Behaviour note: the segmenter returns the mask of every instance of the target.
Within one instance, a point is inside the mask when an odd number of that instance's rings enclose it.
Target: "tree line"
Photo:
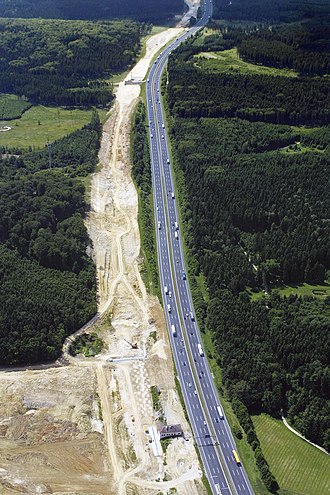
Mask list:
[[[139,216],[141,228],[141,242],[144,255],[144,268],[148,275],[149,280],[152,282],[153,290],[157,290],[159,287],[154,229],[153,200],[152,194],[151,167],[149,149],[148,136],[146,124],[146,108],[142,101],[139,101],[134,118],[132,140],[132,174],[138,190],[139,198]]]

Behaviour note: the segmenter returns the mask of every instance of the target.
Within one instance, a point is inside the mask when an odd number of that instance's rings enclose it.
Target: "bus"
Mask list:
[[[237,450],[233,450],[232,452],[234,457],[237,464],[237,465],[241,465],[241,462],[239,457],[236,451]]]

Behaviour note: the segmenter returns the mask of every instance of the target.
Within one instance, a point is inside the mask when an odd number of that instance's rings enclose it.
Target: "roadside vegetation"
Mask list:
[[[151,168],[147,128],[146,117],[146,109],[144,104],[141,100],[137,106],[135,113],[133,122],[132,141],[132,175],[138,190],[139,204],[139,209],[138,216],[141,238],[141,249],[143,257],[143,263],[142,274],[145,280],[146,286],[153,293],[157,293],[159,286],[157,262],[157,255],[155,239],[154,220],[151,175]]]
[[[278,41],[290,33],[290,26],[262,34],[267,41],[257,46],[265,53],[255,60],[248,53],[249,39],[256,42],[258,31],[221,28],[214,23],[208,33],[188,41],[169,58],[166,98],[180,211],[194,299],[201,329],[206,331],[208,353],[221,376],[218,385],[225,400],[229,400],[244,432],[238,446],[257,493],[263,493],[250,461],[259,468],[259,475],[269,491],[285,493],[289,472],[279,479],[264,449],[250,415],[265,412],[276,418],[283,412],[294,426],[312,441],[329,449],[329,432],[326,419],[329,415],[327,355],[330,319],[328,287],[330,276],[328,213],[329,165],[329,107],[323,97],[329,90],[329,79],[320,76],[321,58],[316,55],[314,67],[302,64],[304,50],[314,52],[318,39],[321,44],[324,34],[322,19],[315,19],[300,29],[295,26],[287,43],[301,39],[292,62],[279,58]],[[229,68],[237,52],[246,65],[233,73]],[[217,70],[210,70],[209,61],[197,57],[217,53]],[[323,107],[315,111],[316,94],[320,95]],[[276,52],[272,60],[268,52],[273,38]],[[284,77],[282,71],[296,70],[295,77]],[[269,67],[269,74],[261,74],[260,62]],[[251,445],[250,451],[242,447],[244,439]],[[286,147],[292,147],[294,152],[285,152]],[[237,423],[234,430],[241,435]],[[314,29],[318,21],[321,29]]]

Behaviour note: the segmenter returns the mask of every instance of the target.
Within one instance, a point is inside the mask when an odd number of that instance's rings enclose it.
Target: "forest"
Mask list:
[[[33,103],[42,103],[48,105],[81,106],[106,106],[112,99],[112,88],[107,81],[113,73],[124,70],[133,63],[140,50],[140,39],[150,30],[150,25],[138,23],[130,20],[93,22],[85,21],[46,20],[40,19],[26,20],[0,19],[1,42],[0,47],[0,93],[11,93],[26,97]]]
[[[193,57],[198,49],[202,52],[203,45],[192,47],[188,45],[178,49],[175,56],[171,56],[169,60],[169,70],[172,80],[168,94],[168,103],[172,113],[182,118],[199,117],[239,117],[253,121],[259,121],[275,123],[299,125],[315,125],[328,123],[330,119],[330,106],[329,101],[330,84],[329,79],[316,77],[309,79],[302,77],[292,78],[259,74],[243,75],[233,72],[233,74],[205,71],[196,65]]]
[[[5,364],[44,361],[58,357],[65,337],[79,328],[96,313],[96,287],[95,266],[85,252],[91,246],[83,220],[87,207],[84,196],[85,189],[79,178],[91,172],[96,164],[101,135],[101,125],[96,112],[90,124],[53,144],[54,156],[52,169],[48,169],[48,156],[47,149],[35,152],[23,152],[18,156],[5,154],[0,160],[0,279],[1,283],[0,324],[0,363]]]
[[[169,61],[166,97],[181,211],[185,226],[185,241],[189,254],[189,270],[195,285],[201,273],[205,278],[210,299],[197,304],[201,328],[211,332],[218,354],[224,385],[254,450],[258,466],[262,464],[259,446],[247,415],[264,411],[278,418],[282,412],[306,437],[330,450],[330,430],[327,422],[330,412],[330,371],[328,363],[330,312],[330,236],[329,219],[330,135],[328,98],[329,84],[327,78],[304,75],[295,77],[262,76],[257,73],[249,75],[206,72],[195,64],[195,54],[208,51],[210,45],[222,50],[258,39],[260,34],[227,30],[224,37],[220,30],[217,34],[203,35],[179,48]],[[286,284],[324,284],[326,295],[321,297],[281,296],[277,289]],[[275,30],[265,37],[267,43],[256,43],[259,52],[266,58],[272,38],[284,37],[284,31]],[[269,472],[264,480],[270,490],[276,490],[276,483]],[[291,38],[297,40],[300,28],[296,26]],[[263,290],[267,297],[254,298],[253,294],[261,294]],[[283,62],[274,60],[269,65]],[[310,44],[308,49],[317,50]]]
[[[271,23],[276,22],[286,22],[284,23],[294,22],[313,17],[329,15],[329,7],[328,0],[236,0],[233,2],[224,2],[221,0],[214,0],[214,10],[213,17],[216,19],[225,19],[230,21],[237,20],[261,22]]]
[[[240,57],[255,64],[260,64],[277,67],[287,67],[295,70],[302,75],[322,75],[330,73],[330,24],[324,20],[316,22],[316,20],[293,26],[284,26],[274,27],[271,32],[267,29],[255,31],[246,35],[239,32],[237,38],[238,53]],[[233,37],[233,31],[225,36]]]
[[[92,0],[69,0],[49,0],[46,2],[43,0],[0,0],[0,16],[5,17],[20,17],[27,18],[36,17],[48,18],[79,19],[85,20],[119,18],[125,17],[148,22],[163,22],[174,15],[182,13],[183,9],[183,2],[180,0],[162,0],[162,2],[156,2],[153,0],[128,0],[125,2],[118,0]]]

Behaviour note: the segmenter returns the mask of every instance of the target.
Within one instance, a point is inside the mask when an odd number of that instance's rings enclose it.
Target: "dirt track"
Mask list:
[[[25,494],[110,495],[175,493],[189,495],[203,493],[200,470],[189,427],[185,419],[175,388],[172,360],[162,308],[156,299],[148,295],[139,272],[140,241],[137,219],[137,194],[130,175],[129,147],[131,114],[140,92],[140,87],[121,84],[117,91],[115,104],[105,125],[99,154],[101,170],[92,177],[91,200],[91,211],[86,223],[93,245],[93,255],[97,268],[99,291],[99,312],[104,318],[93,327],[107,344],[107,349],[99,356],[91,360],[81,357],[71,358],[69,366],[43,370],[31,370],[0,374],[0,495]],[[157,385],[161,391],[160,398],[168,423],[181,423],[189,441],[177,439],[168,447],[166,457],[155,457],[149,444],[145,430],[156,422],[150,391],[150,385]],[[134,68],[134,78],[144,78],[151,59],[158,50],[180,31],[172,29],[151,37],[148,41],[146,55]],[[109,357],[139,357],[145,347],[147,351],[147,359],[122,362],[117,364],[106,362]],[[132,349],[125,340],[138,344],[138,349]]]

